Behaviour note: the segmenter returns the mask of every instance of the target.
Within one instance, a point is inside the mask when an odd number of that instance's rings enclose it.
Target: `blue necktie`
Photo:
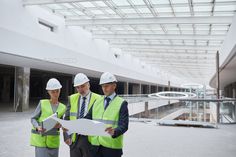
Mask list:
[[[83,118],[84,116],[85,109],[86,97],[83,97],[83,100],[80,112],[79,118]]]
[[[108,107],[109,103],[109,102],[112,100],[108,97],[106,97],[105,100],[106,100],[105,105],[105,111],[107,107]]]

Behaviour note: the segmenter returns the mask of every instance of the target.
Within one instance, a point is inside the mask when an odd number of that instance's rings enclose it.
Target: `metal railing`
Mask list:
[[[232,124],[236,123],[236,99],[226,98],[217,99],[214,97],[199,98],[181,99],[171,99],[171,100],[159,98],[148,97],[148,94],[141,94],[137,95],[122,95],[123,98],[129,102],[129,108],[131,112],[131,117],[140,118],[154,119],[159,121],[162,120],[174,120],[185,121],[198,122],[209,123],[217,125],[217,116],[220,120],[219,123],[223,123]],[[219,103],[220,109],[220,115],[217,115],[217,103]]]

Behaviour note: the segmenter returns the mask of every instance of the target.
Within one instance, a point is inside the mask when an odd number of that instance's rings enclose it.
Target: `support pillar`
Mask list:
[[[217,99],[220,99],[220,77],[219,62],[219,51],[217,51],[216,56],[216,72],[217,76],[216,74],[217,78],[216,80],[217,90]],[[220,121],[220,103],[218,100],[217,105],[217,112],[216,110],[217,117],[216,115],[217,119],[217,123],[221,122]]]
[[[147,117],[148,119],[149,115],[148,102],[149,101],[145,102],[145,106],[144,115],[146,119]]]
[[[14,99],[14,111],[17,112],[21,112],[25,111],[29,109],[29,94],[30,76],[30,68],[24,67],[16,67],[15,70],[15,76]]]
[[[236,98],[236,81],[234,84],[233,82],[233,87],[232,92],[233,94],[233,98]],[[235,105],[236,102],[234,102],[234,112],[233,116],[235,121],[236,121],[236,103]]]
[[[151,85],[148,85],[148,94],[151,94]]]
[[[142,85],[140,84],[138,84],[139,88],[138,94],[142,94]]]
[[[168,83],[168,91],[171,91],[170,82],[169,80]],[[168,100],[168,106],[170,106],[170,100]]]
[[[204,103],[203,116],[204,122],[206,122],[206,113],[207,115],[206,108],[206,102],[204,100],[203,104]],[[204,98],[206,98],[206,86],[204,84]]]
[[[124,82],[124,94],[127,95],[129,94],[129,83],[128,82]]]
[[[169,80],[168,83],[168,91],[171,91],[170,82]]]

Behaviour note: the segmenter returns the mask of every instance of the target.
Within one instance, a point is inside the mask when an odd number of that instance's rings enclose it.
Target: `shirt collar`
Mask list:
[[[109,97],[112,101],[116,95],[115,91],[114,93],[110,94],[112,95],[106,96]]]
[[[89,91],[87,95],[83,97],[87,97],[86,98],[87,101],[90,97],[91,91]],[[83,98],[82,94],[81,97]]]

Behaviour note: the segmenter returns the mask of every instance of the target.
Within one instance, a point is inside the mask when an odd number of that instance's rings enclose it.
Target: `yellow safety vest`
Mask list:
[[[77,118],[77,117],[79,110],[78,111],[79,107],[78,105],[79,101],[79,98],[80,100],[81,96],[79,93],[75,93],[77,94],[74,94],[70,96],[69,95],[70,106],[71,104],[70,113],[70,120],[76,120]],[[95,93],[91,92],[90,99],[88,106],[88,110],[90,110],[90,109],[93,105],[96,100],[101,96]],[[75,142],[76,138],[76,134],[72,134],[72,142]]]
[[[59,148],[60,142],[60,132],[58,129],[55,133],[51,134],[45,134],[47,135],[40,134],[37,130],[36,132],[36,128],[33,127],[31,131],[31,137],[30,144],[33,146],[41,147],[54,148]],[[47,99],[45,99],[40,101],[41,107],[41,114],[38,120],[37,120],[40,125],[43,121],[43,120],[47,118],[53,114],[53,111],[49,100]],[[56,112],[57,113],[57,117],[60,118],[63,116],[66,110],[66,106],[63,104],[61,103],[60,102]]]
[[[124,100],[124,99],[120,98],[122,97],[116,96],[110,103],[108,107],[104,111],[104,101],[105,97],[102,97],[96,101],[93,107],[92,114],[92,119],[95,120],[105,123],[107,126],[108,127],[117,128],[118,126],[119,114],[121,106]],[[122,149],[123,145],[123,135],[119,135],[121,136],[115,138],[102,136],[90,136],[90,143],[97,146],[101,145],[108,148],[117,149]]]

